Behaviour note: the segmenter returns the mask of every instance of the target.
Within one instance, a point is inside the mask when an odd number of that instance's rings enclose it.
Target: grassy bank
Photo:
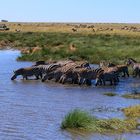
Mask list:
[[[131,118],[132,119],[127,119],[123,120],[114,118],[115,119],[99,119],[90,115],[86,112],[84,112],[80,110],[74,110],[66,115],[61,125],[61,128],[64,129],[72,129],[88,131],[99,133],[117,133],[128,132],[132,130],[136,129],[137,125],[137,121],[136,120]]]
[[[119,63],[123,63],[126,58],[131,57],[136,59],[140,62],[140,57],[139,53],[140,49],[140,35],[136,34],[129,34],[129,35],[110,33],[73,33],[69,32],[65,33],[61,32],[22,32],[18,33],[8,32],[0,32],[0,43],[1,47],[8,45],[15,47],[13,48],[27,49],[29,53],[24,53],[17,59],[20,60],[28,60],[32,61],[41,60],[54,60],[65,59],[70,58],[78,60],[86,60],[92,63],[97,63],[101,60],[107,60]],[[40,48],[36,51],[33,51],[34,49],[35,48]]]

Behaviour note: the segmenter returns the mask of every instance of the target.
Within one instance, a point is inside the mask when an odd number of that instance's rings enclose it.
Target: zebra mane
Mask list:
[[[132,58],[127,59],[130,60],[134,62],[134,63],[138,62]]]

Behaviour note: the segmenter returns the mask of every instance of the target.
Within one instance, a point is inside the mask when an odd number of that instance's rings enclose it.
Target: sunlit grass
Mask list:
[[[114,28],[114,31],[91,32],[93,30],[86,28],[81,28],[76,32],[72,32],[71,28],[74,26],[69,26],[65,24],[61,24],[33,23],[22,23],[20,26],[16,23],[7,23],[10,28],[11,28],[10,32],[0,32],[0,42],[2,41],[9,42],[7,44],[16,48],[30,48],[39,47],[42,49],[38,53],[22,54],[19,60],[29,60],[34,61],[42,59],[45,60],[57,60],[62,59],[73,58],[77,60],[86,60],[92,63],[98,63],[102,60],[106,60],[111,61],[117,63],[123,63],[128,57],[132,57],[138,61],[140,61],[140,57],[139,53],[140,49],[140,32],[135,32],[121,31],[120,28],[126,24],[119,24],[121,25],[115,24],[95,24],[96,28],[104,27],[103,28],[109,27]],[[75,51],[70,50],[70,46],[72,43],[75,47]],[[14,31],[16,28],[21,29],[21,32],[17,33]],[[139,25],[134,25],[139,27]]]
[[[89,113],[79,110],[75,110],[67,114],[64,119],[61,125],[61,128],[64,129],[75,129],[88,131],[100,133],[118,133],[127,132],[132,130],[136,128],[137,124],[136,120],[134,119],[129,119],[123,120],[115,118],[111,119],[99,119],[90,115]]]
[[[137,106],[132,106],[125,108],[122,110],[127,117],[130,118],[140,118],[140,105],[135,105]]]

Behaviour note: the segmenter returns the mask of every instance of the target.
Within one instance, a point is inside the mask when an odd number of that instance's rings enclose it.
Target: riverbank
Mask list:
[[[72,32],[66,25],[64,26],[61,25],[61,31],[57,31],[57,28],[53,25],[55,27],[49,27],[48,25],[48,31],[44,32],[43,31],[43,30],[39,32],[28,31],[14,32],[11,31],[7,32],[0,32],[0,48],[2,49],[6,47],[7,46],[11,46],[12,48],[21,50],[22,54],[17,60],[28,61],[47,60],[45,61],[54,60],[67,59],[69,58],[77,60],[86,60],[90,62],[91,63],[98,63],[102,60],[106,60],[118,63],[124,63],[124,62],[127,58],[131,57],[139,61],[140,61],[139,50],[140,52],[140,33],[138,32],[126,31],[117,29],[113,29],[116,31],[103,31],[91,32],[91,30],[87,29],[83,30],[82,28],[81,30],[76,32]],[[41,25],[44,26],[44,25],[46,24]],[[22,25],[17,25],[20,26]]]

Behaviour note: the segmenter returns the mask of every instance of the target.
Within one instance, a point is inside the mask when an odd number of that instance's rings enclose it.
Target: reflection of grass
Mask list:
[[[110,93],[104,93],[104,95],[111,96],[116,96],[116,94],[114,93],[108,92]]]
[[[135,105],[137,106],[133,106],[126,108],[125,108],[122,110],[125,114],[127,117],[132,118],[140,118],[140,105]]]
[[[132,119],[128,119],[124,120],[113,118],[115,119],[98,119],[95,117],[90,116],[87,112],[84,112],[80,110],[75,110],[67,114],[61,125],[61,128],[64,129],[75,129],[89,131],[93,132],[106,133],[118,133],[131,131],[131,130],[136,128],[137,123],[136,120]]]

